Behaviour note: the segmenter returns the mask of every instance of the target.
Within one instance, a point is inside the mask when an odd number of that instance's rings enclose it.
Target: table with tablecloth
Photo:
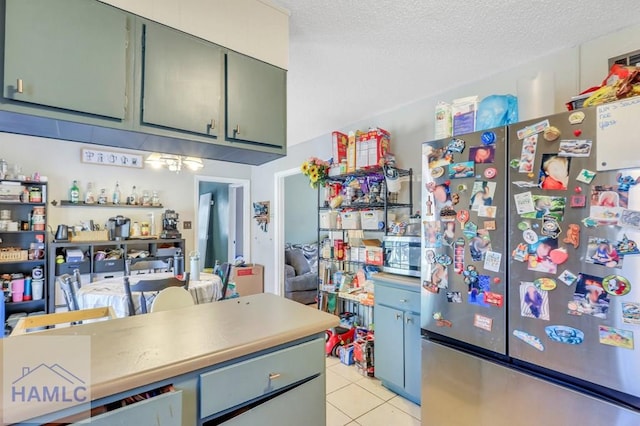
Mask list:
[[[129,315],[129,311],[126,293],[124,286],[124,277],[116,277],[98,281],[85,285],[78,290],[77,297],[80,309],[85,309],[97,307],[110,306],[114,309],[117,317],[124,317]],[[188,289],[196,304],[208,303],[220,299],[222,292],[222,283],[220,277],[214,274],[200,273],[199,280],[189,280]],[[171,272],[144,274],[128,276],[131,286],[140,280],[161,279],[171,277]],[[133,291],[132,296],[136,314],[141,314],[140,301],[140,292]],[[145,292],[147,311],[150,312],[152,303],[155,298],[155,292]]]

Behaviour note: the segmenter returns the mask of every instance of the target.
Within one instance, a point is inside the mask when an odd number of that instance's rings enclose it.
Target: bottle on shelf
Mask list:
[[[78,185],[77,180],[74,180],[71,187],[70,186],[69,195],[70,202],[75,204],[79,203],[80,195],[80,190]]]
[[[102,188],[97,200],[98,204],[106,204],[108,199],[107,196],[106,189],[104,188]]]
[[[153,191],[151,199],[151,205],[154,206],[159,206],[160,204],[160,203],[159,197],[157,191]]]
[[[132,190],[130,195],[127,199],[127,204],[130,205],[137,205],[138,203],[138,196],[135,185],[133,185]]]
[[[87,183],[87,188],[84,199],[84,203],[87,204],[94,204],[96,201],[95,195],[93,189],[93,185],[92,181]]]
[[[119,183],[117,180],[114,191],[112,195],[112,203],[115,204],[120,204],[120,200],[121,194],[119,184]]]

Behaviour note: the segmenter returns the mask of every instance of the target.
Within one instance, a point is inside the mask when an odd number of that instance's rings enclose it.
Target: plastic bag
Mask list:
[[[518,112],[517,97],[510,95],[490,95],[482,100],[479,104],[476,119],[476,130],[483,130],[518,122]]]

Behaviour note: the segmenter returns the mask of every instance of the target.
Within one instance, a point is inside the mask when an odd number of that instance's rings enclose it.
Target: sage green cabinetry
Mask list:
[[[4,97],[11,100],[36,104],[122,120],[125,116],[126,93],[127,17],[123,12],[95,1],[79,0],[6,0],[4,82]]]
[[[420,298],[420,287],[418,278],[382,273],[378,273],[373,276],[375,291],[375,303],[374,307],[375,323],[375,345],[374,349],[375,369],[375,374],[384,386],[414,402],[420,405],[421,387],[421,363]]]
[[[222,49],[216,45],[162,25],[151,23],[142,25],[142,83],[141,120],[142,124],[148,124],[215,137],[218,136],[220,105],[222,59]]]
[[[232,52],[228,52],[225,56],[225,106],[226,110],[225,123],[227,140],[245,143],[261,144],[276,147],[286,147],[286,71],[249,57]]]
[[[147,151],[152,151],[257,165],[279,158],[286,154],[286,71],[185,33],[93,0],[0,0],[0,54],[5,60],[0,72],[3,89],[0,99],[0,127],[7,132]]]

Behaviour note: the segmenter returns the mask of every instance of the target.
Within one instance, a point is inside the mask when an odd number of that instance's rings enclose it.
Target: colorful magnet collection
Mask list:
[[[519,156],[509,161],[509,167],[527,178],[508,180],[517,188],[512,199],[514,209],[521,219],[516,225],[521,232],[508,238],[522,238],[509,257],[531,273],[532,281],[519,283],[521,316],[529,321],[560,321],[563,316],[567,324],[546,325],[544,332],[549,342],[573,345],[583,344],[585,338],[584,327],[593,327],[579,317],[604,320],[611,316],[610,306],[617,302],[616,314],[622,325],[640,326],[640,301],[615,300],[630,294],[633,284],[621,271],[625,257],[640,254],[637,242],[621,232],[622,237],[611,239],[600,236],[600,229],[613,226],[631,231],[640,231],[640,211],[629,209],[634,187],[640,183],[640,173],[631,170],[618,173],[613,181],[606,184],[607,175],[583,167],[586,159],[595,155],[594,142],[583,135],[584,112],[577,111],[568,116],[573,129],[564,134],[547,119],[516,131],[521,144]],[[432,149],[426,156],[432,180],[426,187],[433,198],[427,198],[427,216],[434,220],[424,224],[425,246],[434,248],[426,262],[432,279],[422,283],[426,291],[436,294],[446,288],[446,300],[458,309],[485,309],[470,316],[479,332],[493,332],[492,309],[503,309],[505,299],[499,286],[506,266],[502,262],[502,253],[492,250],[491,232],[505,232],[501,227],[505,213],[497,209],[494,199],[503,195],[496,192],[500,169],[495,166],[496,150],[502,142],[493,131],[486,131],[480,137],[481,145],[466,148],[468,143],[460,137],[453,138],[438,149]],[[633,350],[633,331],[599,324],[597,330],[600,344]],[[536,336],[524,330],[513,330],[514,337],[537,351],[545,351],[544,336]],[[549,301],[566,293],[568,286],[572,295],[565,300],[566,311],[550,312]],[[433,312],[433,318],[438,327],[453,327],[457,325],[444,318],[442,312]],[[564,222],[565,210],[568,206],[573,217],[584,211],[573,223]],[[455,194],[449,188],[454,179],[475,179],[472,184],[454,183]],[[445,279],[450,269],[461,278]],[[558,267],[568,262],[571,269]],[[466,294],[458,283],[465,285]]]

